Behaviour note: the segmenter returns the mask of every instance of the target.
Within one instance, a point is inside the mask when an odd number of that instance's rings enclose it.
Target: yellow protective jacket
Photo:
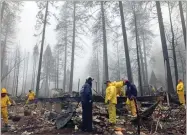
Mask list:
[[[183,82],[179,82],[177,86],[177,94],[184,92],[184,83]]]
[[[34,100],[35,96],[35,93],[33,92],[28,92],[30,93],[26,96],[28,96],[28,100]]]
[[[116,91],[116,87],[112,85],[114,84],[110,83],[108,87],[107,85],[105,98],[105,102],[106,104],[109,100],[109,103],[117,104],[117,98]]]
[[[125,93],[123,88],[124,84],[124,82],[123,81],[120,81],[116,82],[112,82],[112,85],[116,87],[116,95],[123,96],[125,96]]]
[[[125,96],[125,93],[123,87],[121,88],[116,88],[116,94],[120,96]]]
[[[5,97],[1,97],[1,108],[5,108],[9,105],[11,105],[11,103],[9,97],[6,95]]]

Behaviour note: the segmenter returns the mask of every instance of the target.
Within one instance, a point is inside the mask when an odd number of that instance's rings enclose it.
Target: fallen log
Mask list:
[[[74,114],[75,111],[76,113],[76,108],[78,107],[79,103],[78,101],[78,104],[74,107],[71,105],[69,106],[66,112],[66,113],[61,114],[60,116],[56,118],[56,125],[57,129],[63,128],[72,118]]]
[[[81,98],[80,100],[80,97],[56,97],[54,98],[38,98],[32,101],[30,101],[30,103],[45,102],[61,102],[66,101],[73,102],[71,101],[76,102],[80,102]],[[158,96],[140,96],[142,97],[137,97],[137,101],[143,102],[150,101],[148,102],[152,101],[156,101],[157,97]],[[100,96],[93,96],[93,102],[103,102],[104,104],[104,98]],[[127,97],[117,97],[118,104],[119,103],[124,103],[127,99]],[[26,100],[19,99],[15,99],[16,103],[26,102],[24,101]]]
[[[160,101],[157,101],[156,103],[144,111],[139,114],[139,118],[140,120],[145,119],[151,116],[158,105]],[[138,123],[138,119],[137,118],[133,118],[135,119],[131,120],[132,123],[136,125]]]

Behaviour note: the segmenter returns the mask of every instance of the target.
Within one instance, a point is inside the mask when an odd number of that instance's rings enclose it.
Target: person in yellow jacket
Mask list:
[[[179,100],[179,102],[183,105],[185,105],[185,101],[184,92],[184,84],[181,79],[178,81],[177,90],[177,92]]]
[[[6,129],[8,126],[8,111],[7,107],[8,105],[12,105],[9,98],[7,94],[7,92],[6,88],[2,88],[1,93],[1,117],[3,118],[3,122],[4,122]]]
[[[126,80],[122,81],[115,82],[117,81],[113,82],[112,81],[112,86],[113,84],[116,88],[117,94],[117,96],[122,96],[126,97],[126,93],[123,88],[125,85]],[[128,111],[130,107],[130,101],[128,97],[127,96],[127,101],[126,99],[125,103],[127,106]]]
[[[117,96],[125,96],[124,89],[123,91],[124,82],[122,81],[115,82],[117,81],[113,82],[111,82],[112,85],[116,87],[116,92]]]
[[[116,87],[109,81],[106,82],[107,85],[105,99],[105,103],[108,104],[109,120],[109,122],[111,125],[115,125],[116,123],[116,106],[117,102]]]
[[[28,98],[26,102],[26,104],[28,104],[30,100],[31,101],[35,99],[35,93],[31,90],[29,90],[29,92],[27,96]]]

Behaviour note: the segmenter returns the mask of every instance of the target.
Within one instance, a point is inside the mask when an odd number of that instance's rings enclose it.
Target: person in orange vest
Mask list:
[[[184,107],[185,103],[184,90],[184,84],[182,80],[180,79],[178,82],[177,88],[177,92],[180,104],[181,103]]]
[[[5,123],[5,128],[9,127],[8,126],[8,108],[7,110],[8,105],[12,105],[11,106],[14,104],[11,104],[9,97],[8,97],[6,88],[2,88],[1,93],[1,115],[3,119],[4,125]]]
[[[29,102],[29,101],[33,101],[35,98],[35,93],[31,90],[30,89],[28,95],[26,95],[28,98],[26,102],[27,105]]]

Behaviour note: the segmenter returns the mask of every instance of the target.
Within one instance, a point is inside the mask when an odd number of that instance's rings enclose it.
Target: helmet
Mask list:
[[[110,79],[109,81],[108,79],[105,83],[104,81],[104,84],[111,83]]]
[[[6,88],[2,88],[1,93],[2,94],[7,94],[7,92]]]
[[[90,80],[93,81],[94,79],[92,77],[88,76],[86,80]]]
[[[183,81],[181,80],[180,78],[178,81],[179,83]]]
[[[128,79],[127,81],[126,79],[122,82],[124,82],[124,85],[126,85],[130,83]]]

